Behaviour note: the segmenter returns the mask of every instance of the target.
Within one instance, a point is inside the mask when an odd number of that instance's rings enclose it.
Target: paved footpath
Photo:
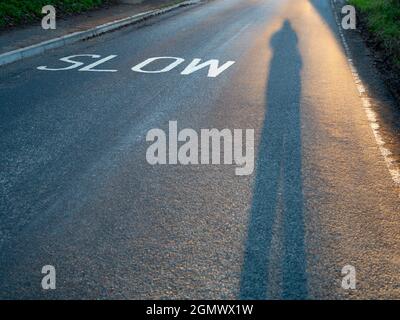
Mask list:
[[[134,0],[124,0],[118,4],[106,6],[98,9],[94,9],[88,12],[57,19],[57,28],[54,30],[43,30],[40,21],[33,23],[32,25],[0,31],[0,54],[22,48],[69,34],[90,29],[103,24],[122,19],[144,12],[164,7],[179,2],[174,0],[147,0],[141,3],[134,3]]]

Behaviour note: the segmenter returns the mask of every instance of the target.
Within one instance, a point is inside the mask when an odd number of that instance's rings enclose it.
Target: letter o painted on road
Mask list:
[[[143,73],[162,73],[170,71],[185,61],[183,58],[173,57],[156,57],[148,59],[147,60],[137,65],[132,68],[132,71]],[[146,70],[143,70],[144,67],[158,60],[164,60],[170,59],[168,60],[175,60],[161,70],[154,70],[150,71]]]

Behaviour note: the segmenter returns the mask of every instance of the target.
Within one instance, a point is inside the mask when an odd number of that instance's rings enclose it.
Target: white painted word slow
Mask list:
[[[37,67],[38,70],[47,71],[66,71],[76,69],[79,71],[94,72],[116,72],[119,70],[113,69],[100,69],[99,66],[116,58],[118,55],[110,55],[103,58],[101,55],[93,54],[78,54],[60,58],[59,60],[67,64],[66,66],[54,68],[55,67],[41,66]],[[169,72],[181,65],[185,62],[185,59],[177,57],[152,57],[132,67],[131,70],[138,73],[149,74],[159,74]],[[236,61],[228,61],[221,65],[219,60],[215,59],[204,61],[201,59],[195,58],[179,73],[182,75],[187,76],[204,69],[207,69],[207,77],[211,78],[215,78],[221,74],[234,64]],[[88,64],[82,61],[82,57],[87,60],[87,58],[96,59],[96,61]],[[151,67],[157,63],[157,68],[153,68]]]

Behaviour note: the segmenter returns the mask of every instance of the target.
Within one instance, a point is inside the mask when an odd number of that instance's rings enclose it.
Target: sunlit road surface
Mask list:
[[[101,37],[53,51],[0,69],[0,184],[0,298],[124,298],[136,299],[177,298],[212,299],[400,298],[400,217],[399,195],[380,152],[363,107],[338,36],[329,1],[239,0],[218,0],[147,22],[145,26],[127,28]],[[183,165],[150,166],[146,160],[146,133],[153,128],[167,129],[170,120],[177,120],[179,128],[255,129],[256,141],[255,171],[251,176],[236,176],[233,165]],[[40,71],[37,66],[60,68],[69,66],[58,59],[75,54],[117,55],[98,69],[114,69],[118,72]],[[160,56],[182,57],[186,62],[172,71],[160,74],[135,73],[130,68],[146,59]],[[216,78],[208,78],[206,69],[184,77],[179,72],[195,58],[237,62]],[[43,265],[54,265],[57,272],[57,290],[43,291],[41,285]],[[347,265],[355,266],[357,273],[357,290],[343,290],[341,269]]]

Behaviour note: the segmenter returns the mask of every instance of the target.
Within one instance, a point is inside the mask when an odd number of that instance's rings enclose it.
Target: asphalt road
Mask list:
[[[340,42],[329,3],[325,0],[218,0],[180,10],[147,22],[0,68],[0,298],[70,299],[91,298],[153,299],[160,298],[223,299],[338,298],[400,298],[400,206],[399,195],[374,136]],[[167,130],[169,121],[177,120],[179,128],[255,129],[255,170],[251,176],[236,176],[233,165],[169,165],[151,166],[146,160],[146,133],[155,127]],[[58,59],[76,54],[95,54],[102,57],[117,56],[96,67],[117,72],[85,72],[75,69],[56,71],[37,70],[37,66],[64,68],[72,65]],[[184,58],[185,62],[166,73],[137,73],[130,68],[150,58],[165,56]],[[216,77],[208,77],[206,68],[186,76],[180,73],[194,58],[236,62]],[[41,290],[42,268],[45,264],[56,267],[56,290]],[[343,290],[341,269],[348,264],[356,268],[357,290]],[[92,57],[76,57],[87,65],[98,60]],[[146,67],[154,71],[166,65],[160,61]]]

